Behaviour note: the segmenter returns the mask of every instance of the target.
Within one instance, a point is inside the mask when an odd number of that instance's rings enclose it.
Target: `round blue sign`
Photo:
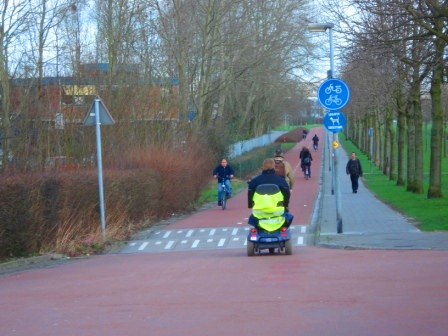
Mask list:
[[[328,79],[321,84],[318,90],[318,99],[321,105],[325,108],[329,110],[337,110],[341,108],[347,104],[349,100],[350,96],[350,92],[349,88],[345,82],[339,79]]]
[[[336,133],[342,130],[346,125],[346,118],[344,114],[342,112],[338,111],[328,111],[324,117],[323,122],[326,129],[331,132]]]

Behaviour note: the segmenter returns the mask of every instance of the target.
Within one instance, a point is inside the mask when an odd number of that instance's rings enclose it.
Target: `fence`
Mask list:
[[[251,150],[255,148],[262,147],[272,144],[276,139],[288,131],[271,131],[270,133],[248,140],[239,142],[234,144],[229,147],[229,158],[235,158],[241,155],[246,152]]]

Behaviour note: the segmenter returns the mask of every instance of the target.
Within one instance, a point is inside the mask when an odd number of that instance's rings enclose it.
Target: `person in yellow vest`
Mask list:
[[[292,222],[293,216],[289,213],[290,189],[285,179],[277,175],[275,171],[275,163],[273,159],[265,159],[263,163],[262,173],[253,179],[248,184],[248,207],[252,209],[252,213],[249,219],[248,223],[256,227],[260,227],[265,230],[271,232],[276,230],[284,225],[288,227]]]

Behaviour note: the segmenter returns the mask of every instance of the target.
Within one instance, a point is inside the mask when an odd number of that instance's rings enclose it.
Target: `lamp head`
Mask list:
[[[328,29],[332,29],[334,26],[334,24],[330,23],[324,23],[322,24],[312,24],[308,25],[308,31],[313,32],[324,32]]]

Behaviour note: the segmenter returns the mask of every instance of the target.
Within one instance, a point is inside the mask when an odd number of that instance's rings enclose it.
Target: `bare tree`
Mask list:
[[[10,119],[11,111],[11,95],[10,78],[13,77],[14,69],[18,68],[21,61],[21,57],[19,49],[21,38],[28,28],[27,26],[28,18],[30,14],[28,5],[28,1],[14,1],[4,0],[0,7],[0,80],[1,120],[1,131],[2,135],[1,148],[2,158],[1,156],[2,169],[6,169],[8,162],[8,157],[12,151],[11,142],[13,136]]]

